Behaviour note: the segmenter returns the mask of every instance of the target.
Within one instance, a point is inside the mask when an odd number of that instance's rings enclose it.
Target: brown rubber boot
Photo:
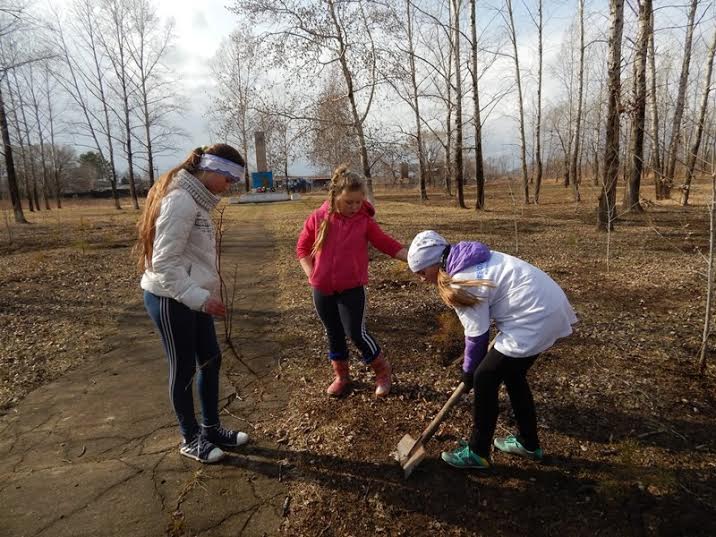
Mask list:
[[[383,397],[389,394],[392,384],[392,369],[388,361],[384,357],[382,353],[370,363],[370,365],[376,375],[376,388],[375,393],[377,397]]]
[[[349,372],[349,364],[348,360],[331,360],[331,364],[335,375],[335,378],[331,385],[327,388],[326,392],[330,395],[335,397],[339,397],[345,394],[350,383]]]

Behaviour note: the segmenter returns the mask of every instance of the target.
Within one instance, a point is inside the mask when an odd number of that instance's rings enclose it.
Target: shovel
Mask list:
[[[397,448],[397,458],[401,465],[404,471],[404,476],[406,480],[427,455],[423,445],[430,440],[448,413],[456,403],[466,388],[465,384],[462,381],[436,416],[416,441],[411,435],[407,434],[399,441]]]
[[[397,454],[396,458],[403,468],[405,480],[409,477],[414,470],[426,456],[426,452],[423,445],[430,440],[448,413],[457,402],[462,393],[468,389],[462,381],[436,416],[416,441],[411,435],[407,434],[399,441],[397,448]],[[491,351],[497,338],[493,338],[490,342],[487,352]]]

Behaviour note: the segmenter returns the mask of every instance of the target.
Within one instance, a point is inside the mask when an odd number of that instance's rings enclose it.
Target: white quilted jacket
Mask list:
[[[151,267],[146,269],[141,281],[142,288],[156,295],[172,298],[197,311],[201,311],[203,305],[210,296],[219,297],[220,281],[216,265],[217,257],[214,227],[211,217],[211,212],[219,201],[201,182],[188,172],[180,170],[174,178],[169,191],[161,202],[161,208],[157,220]]]

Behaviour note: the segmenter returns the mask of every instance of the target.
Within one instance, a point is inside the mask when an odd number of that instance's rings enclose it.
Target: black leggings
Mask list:
[[[329,346],[329,359],[334,360],[347,360],[349,356],[346,338],[346,332],[361,352],[363,362],[367,364],[373,361],[381,352],[380,346],[366,330],[365,321],[367,307],[365,289],[361,286],[338,293],[326,295],[314,288],[313,293],[314,306],[325,328]]]
[[[527,357],[509,357],[492,348],[487,354],[475,370],[473,380],[474,394],[473,427],[470,445],[471,450],[483,457],[489,457],[499,411],[498,396],[500,386],[504,381],[519,429],[518,441],[527,449],[533,451],[539,447],[534,400],[526,376],[528,371],[539,355]]]

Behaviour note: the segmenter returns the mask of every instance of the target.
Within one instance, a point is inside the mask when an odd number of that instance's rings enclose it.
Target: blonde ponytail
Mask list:
[[[494,287],[494,284],[489,280],[484,279],[464,280],[453,280],[451,276],[444,270],[440,267],[437,277],[437,285],[439,295],[445,304],[452,307],[470,307],[481,303],[483,299],[476,296],[465,289],[467,287],[479,287],[483,286],[490,287]]]

